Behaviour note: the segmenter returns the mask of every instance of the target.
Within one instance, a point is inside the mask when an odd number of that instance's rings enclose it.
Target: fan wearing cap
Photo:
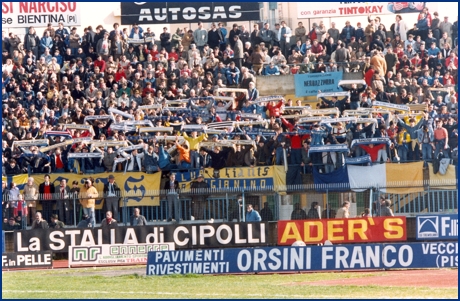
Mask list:
[[[115,181],[115,177],[111,174],[108,178],[108,182],[104,184],[103,192],[105,197],[105,206],[107,210],[112,212],[114,218],[118,219],[119,206],[120,196],[121,190]]]
[[[15,218],[11,216],[8,220],[8,223],[5,225],[4,226],[2,230],[7,231],[21,230],[22,228],[20,224],[16,222]]]
[[[209,188],[209,184],[204,181],[204,177],[201,173],[191,184],[190,188],[192,193],[193,215],[196,220],[204,220],[204,212],[206,205],[205,203],[208,195],[205,190]],[[212,212],[212,210],[209,211]]]
[[[52,214],[51,217],[51,223],[49,224],[49,228],[56,229],[65,228],[65,224],[61,221],[59,219],[57,214]]]

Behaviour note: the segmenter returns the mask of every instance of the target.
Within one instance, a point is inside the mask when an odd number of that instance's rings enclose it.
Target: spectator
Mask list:
[[[22,228],[20,224],[16,222],[15,218],[12,215],[9,219],[8,217],[8,223],[2,227],[2,230],[6,231],[10,231],[21,230]]]
[[[95,200],[99,195],[98,191],[97,190],[93,185],[93,180],[91,177],[86,179],[83,188],[80,192],[79,199],[81,205],[83,210],[83,213],[89,217],[89,222],[92,226],[89,227],[93,227],[95,224]]]
[[[138,208],[134,208],[133,213],[133,214],[130,218],[130,225],[133,226],[145,226],[147,225],[147,221],[145,217],[142,215],[140,215],[140,209]]]
[[[319,219],[318,206],[319,205],[318,202],[313,202],[311,205],[310,211],[309,209],[307,216],[307,219]]]
[[[394,216],[393,212],[390,207],[391,205],[391,201],[389,200],[385,200],[381,209],[380,210],[380,216]]]
[[[346,44],[350,43],[352,37],[355,36],[355,31],[354,27],[350,25],[350,21],[346,21],[345,26],[342,30],[340,37]]]
[[[54,229],[58,229],[65,228],[65,224],[61,221],[58,219],[58,215],[56,214],[52,214],[51,217],[51,223],[49,223],[49,228]]]
[[[296,203],[295,205],[294,203],[294,209],[291,214],[291,220],[303,220],[307,219],[307,215],[306,213],[301,207],[300,203]]]
[[[258,222],[262,221],[261,218],[261,217],[257,211],[253,209],[253,208],[252,204],[247,204],[246,207],[246,216],[245,221],[248,222]]]
[[[201,173],[190,186],[190,187],[193,194],[192,196],[193,210],[193,215],[196,221],[197,220],[203,220],[204,218],[204,212],[206,205],[206,190],[209,189],[209,185],[204,181],[204,177]]]
[[[332,209],[331,209],[329,204],[326,204],[325,208],[322,212],[321,217],[322,219],[329,218],[335,218],[336,214],[336,211]]]
[[[43,210],[43,217],[46,221],[50,218],[55,201],[53,198],[55,191],[55,187],[51,184],[50,179],[50,177],[47,173],[44,177],[44,182],[39,185],[40,202],[41,202]],[[40,212],[40,216],[42,215]]]
[[[171,173],[169,177],[169,181],[166,181],[164,186],[164,190],[165,190],[167,194],[168,206],[168,217],[167,221],[170,222],[174,219],[177,222],[181,221],[180,220],[180,211],[179,188],[179,182],[175,179],[175,174]],[[173,208],[174,206],[174,210],[173,212]]]
[[[208,43],[208,33],[204,28],[203,30],[203,26],[202,22],[198,22],[198,29],[196,29],[193,33],[193,39],[196,44],[196,45],[200,52],[203,51],[204,47],[204,45]]]
[[[36,212],[35,217],[35,219],[32,224],[31,229],[48,229],[49,227],[49,226],[46,220],[42,219],[42,215],[40,212]]]
[[[118,218],[119,206],[119,204],[121,196],[121,190],[118,185],[115,181],[115,177],[111,174],[108,178],[108,181],[104,186],[103,192],[105,196],[105,203],[106,209],[112,213],[113,211],[113,216],[117,218]]]
[[[281,53],[286,57],[290,54],[288,52],[290,48],[290,38],[292,34],[291,30],[287,25],[285,21],[281,21],[281,26],[277,36],[280,46]]]
[[[39,51],[40,41],[33,26],[30,26],[27,33],[24,38],[24,50],[31,51],[35,57],[39,57]]]
[[[342,203],[342,207],[338,209],[336,214],[335,218],[349,218],[349,211],[350,203],[349,201],[345,201]]]
[[[118,227],[118,222],[112,217],[112,213],[111,211],[107,211],[105,215],[105,218],[101,221],[101,225],[100,225],[102,229],[112,229]]]
[[[24,199],[26,202],[26,206],[27,206],[29,221],[28,219],[28,224],[31,225],[35,216],[36,210],[36,203],[39,197],[39,188],[35,185],[33,177],[29,177],[23,191],[24,195]]]
[[[91,228],[94,226],[91,223],[90,217],[87,214],[83,214],[81,221],[78,223],[77,228]]]
[[[274,216],[272,211],[269,206],[269,204],[268,202],[264,202],[264,206],[262,210],[260,211],[261,221],[272,221],[274,220]]]
[[[58,211],[60,216],[62,216],[65,221],[65,224],[70,225],[71,223],[71,209],[69,200],[70,196],[70,189],[67,185],[67,180],[65,179],[61,179],[60,184],[60,185],[56,187],[55,191],[60,194],[59,195],[58,199],[57,197],[56,207],[57,211]]]

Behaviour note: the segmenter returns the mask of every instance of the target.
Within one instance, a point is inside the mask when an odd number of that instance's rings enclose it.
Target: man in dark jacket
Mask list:
[[[223,41],[223,39],[221,31],[216,29],[218,28],[216,26],[213,22],[211,30],[208,31],[208,44],[211,49],[214,49],[215,47],[219,47],[221,41]]]
[[[148,148],[147,152],[143,152],[143,166],[147,174],[151,174],[160,170],[159,168],[159,164],[158,162],[159,158],[157,154],[154,150],[154,146],[150,145]]]
[[[342,87],[343,90],[345,91],[349,91],[350,93],[350,109],[352,110],[356,110],[360,107],[359,102],[360,104],[360,95],[365,89],[367,87],[366,84],[362,85],[362,87],[358,89],[357,86],[357,84],[353,84],[352,83],[351,88],[346,87]]]
[[[39,199],[42,205],[43,209],[43,219],[47,222],[49,219],[52,213],[53,206],[55,203],[55,199],[54,201],[53,196],[55,192],[55,187],[50,181],[50,177],[47,173],[44,177],[44,182],[39,185]],[[41,213],[40,216],[41,218]]]
[[[160,43],[161,47],[166,49],[167,52],[171,52],[171,34],[167,32],[168,27],[164,27],[163,29],[163,33],[160,34]]]
[[[174,174],[170,174],[169,180],[165,182],[164,189],[166,191],[168,204],[168,217],[167,221],[169,222],[172,221],[174,215],[175,222],[179,222],[180,220],[180,210],[179,187],[179,183],[176,179]],[[173,212],[173,208],[174,206],[174,210]]]
[[[33,53],[38,59],[39,55],[39,47],[40,41],[37,35],[33,26],[30,26],[28,32],[25,36],[24,41],[24,50],[32,50]]]
[[[4,226],[2,230],[7,231],[21,230],[21,226],[20,224],[16,222],[14,217],[10,217],[7,224]]]
[[[349,21],[346,21],[346,25],[342,30],[341,34],[340,35],[341,40],[345,42],[346,44],[350,43],[352,37],[355,36],[355,30],[353,26],[351,26]]]
[[[109,211],[113,212],[114,219],[118,219],[119,205],[121,190],[115,182],[115,178],[113,175],[109,175],[108,179],[108,183],[104,184],[104,187],[103,192],[105,197],[106,209]]]
[[[206,195],[205,189],[209,189],[209,184],[204,181],[204,177],[201,173],[196,179],[197,180],[193,182],[192,181],[191,186],[193,209],[193,215],[196,221],[197,220],[203,220],[204,218],[204,211],[206,203],[207,193]]]
[[[232,148],[226,148],[222,150],[221,151],[221,147],[218,146],[214,147],[214,150],[206,149],[205,148],[205,152],[207,152],[211,158],[211,167],[218,170],[224,168],[226,165],[226,160],[231,149]]]
[[[21,172],[20,168],[18,164],[16,164],[16,160],[14,159],[10,159],[8,164],[5,165],[5,173],[8,175],[17,175],[21,174]]]
[[[55,188],[56,192],[57,194],[58,192],[57,202],[57,206],[56,206],[59,213],[59,216],[61,216],[67,225],[71,225],[71,221],[70,200],[69,202],[70,194],[70,189],[67,185],[67,180],[65,179],[61,179],[60,184],[60,185]]]

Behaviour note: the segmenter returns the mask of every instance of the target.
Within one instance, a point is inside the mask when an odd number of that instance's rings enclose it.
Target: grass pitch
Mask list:
[[[385,271],[369,272],[351,272],[259,275],[227,275],[221,276],[199,275],[145,276],[145,267],[132,267],[94,268],[66,269],[2,272],[2,298],[20,298],[73,299],[98,298],[109,299],[113,298],[122,299],[164,299],[236,299],[266,299],[351,298],[411,298],[434,298],[438,299],[451,298],[458,299],[458,288],[398,287],[385,287],[365,284],[365,278],[378,275],[384,275]],[[314,284],[318,281],[348,279],[357,278],[363,279],[363,285],[328,285]]]

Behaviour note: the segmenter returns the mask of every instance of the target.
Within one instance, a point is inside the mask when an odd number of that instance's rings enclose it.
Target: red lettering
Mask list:
[[[60,11],[62,12],[66,12],[67,10],[67,3],[65,2],[60,2]]]
[[[13,3],[11,2],[10,1],[8,6],[8,3],[4,2],[2,4],[2,14],[14,13],[13,12]]]
[[[38,2],[38,9],[39,13],[46,12],[46,7],[45,9],[46,2]]]
[[[20,13],[29,13],[29,9],[28,2],[20,2],[19,5],[20,9]]]
[[[47,8],[47,11],[50,12],[50,13],[55,11],[55,9],[52,5],[51,7],[51,2],[47,2],[46,4]]]
[[[69,2],[68,5],[69,11],[72,12],[76,11],[77,5],[77,3],[75,2]]]
[[[37,11],[36,2],[31,2],[29,5],[29,13],[37,13]]]

